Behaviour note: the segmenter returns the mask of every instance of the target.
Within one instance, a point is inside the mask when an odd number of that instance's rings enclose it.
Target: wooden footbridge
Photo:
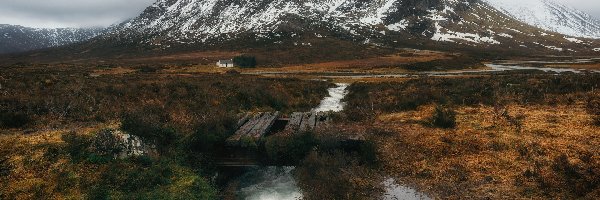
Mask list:
[[[296,112],[288,115],[284,115],[279,112],[263,112],[259,113],[244,114],[237,123],[237,132],[227,139],[227,144],[221,156],[216,159],[215,164],[221,167],[248,167],[257,166],[264,163],[267,156],[257,148],[248,145],[250,144],[261,145],[261,140],[266,136],[279,134],[288,135],[298,134],[321,129],[330,125],[331,121],[331,113],[309,112]],[[363,139],[350,135],[345,139],[341,139],[343,146],[352,147],[356,147]]]
[[[230,146],[240,146],[246,141],[259,141],[268,134],[280,132],[290,133],[292,134],[301,133],[314,130],[322,126],[327,125],[330,121],[330,116],[328,113],[316,112],[297,112],[293,113],[288,116],[284,116],[279,112],[260,112],[262,113],[247,114],[240,119],[237,124],[238,128],[234,135],[227,139],[227,144]]]

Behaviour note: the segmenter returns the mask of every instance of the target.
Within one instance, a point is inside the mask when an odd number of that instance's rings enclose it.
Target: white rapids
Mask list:
[[[269,166],[265,167],[258,167],[251,170],[240,178],[242,186],[240,190],[238,190],[238,198],[248,200],[295,200],[304,198],[300,189],[297,185],[291,172],[296,168],[294,167],[282,167]],[[318,107],[312,110],[318,112],[339,112],[343,110],[345,105],[342,101],[343,99],[349,92],[345,89],[350,85],[343,83],[337,83],[335,87],[328,90],[330,96],[323,99]]]
[[[280,167],[270,166],[268,167],[261,167],[247,173],[241,179],[243,181],[241,190],[238,191],[238,196],[240,199],[251,200],[295,200],[302,199],[303,196],[292,175],[292,172],[295,167]]]
[[[343,110],[345,105],[342,101],[344,97],[348,94],[347,88],[350,84],[342,83],[336,83],[337,88],[336,86],[335,88],[330,88],[328,91],[330,96],[323,99],[318,107],[313,110],[316,112],[339,112]]]

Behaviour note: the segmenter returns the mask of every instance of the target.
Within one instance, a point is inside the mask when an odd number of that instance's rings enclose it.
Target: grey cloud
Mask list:
[[[83,27],[100,26],[104,27],[112,24],[121,22],[129,18],[134,17],[140,13],[143,9],[152,4],[156,0],[3,0],[0,4],[0,24],[15,24],[33,27]]]
[[[595,17],[595,18],[600,20],[600,1],[598,0],[554,0],[556,1],[575,8],[585,12]]]
[[[32,27],[87,27],[98,26],[105,27],[125,20],[136,16],[146,7],[152,4],[155,0],[1,0],[0,5],[0,24],[15,24]],[[555,0],[571,6],[589,13],[600,20],[600,0]]]

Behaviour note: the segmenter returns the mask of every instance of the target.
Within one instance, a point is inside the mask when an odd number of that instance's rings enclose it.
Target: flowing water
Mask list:
[[[337,83],[335,88],[330,88],[328,91],[330,96],[323,99],[318,107],[313,110],[316,112],[328,112],[330,111],[335,112],[339,112],[343,110],[345,105],[342,101],[344,97],[349,93],[346,89],[349,85],[344,83]]]
[[[292,174],[295,167],[284,167],[268,166],[266,167],[256,167],[251,169],[238,179],[240,182],[240,188],[237,193],[238,198],[248,200],[294,200],[303,198],[300,188],[297,186]],[[337,112],[342,111],[344,107],[343,99],[348,93],[346,89],[348,84],[337,83],[335,87],[328,90],[330,96],[323,99],[319,106],[314,109],[315,112],[329,112],[327,111]]]
[[[596,70],[586,70],[580,69],[566,68],[562,68],[540,67],[532,67],[524,66],[517,64],[486,64],[487,67],[491,68],[491,70],[487,70],[485,71],[492,72],[506,71],[519,70],[538,70],[546,72],[560,73],[569,72],[575,73],[590,72],[600,73],[600,71]]]
[[[240,182],[240,188],[237,193],[239,199],[254,200],[292,200],[301,199],[303,196],[301,191],[293,177],[292,172],[296,167],[281,167],[269,166],[267,167],[256,167],[250,170],[238,179]],[[469,70],[446,72],[425,72],[414,74],[387,74],[383,75],[369,74],[350,74],[344,73],[323,75],[319,77],[328,78],[393,78],[417,76],[425,75],[430,76],[459,76],[469,74],[477,74],[519,70],[540,70],[545,72],[562,73],[566,72],[579,73],[586,71],[586,70],[565,68],[533,67],[524,66],[524,64],[531,63],[538,63],[538,61],[517,62],[505,62],[493,64],[485,64],[489,69],[479,70]],[[431,198],[424,194],[412,188],[397,184],[393,178],[387,178],[382,183],[385,187],[385,192],[381,198],[385,200],[430,200]],[[345,105],[342,101],[348,93],[347,88],[349,84],[337,83],[335,87],[328,90],[330,96],[323,99],[318,107],[312,110],[318,112],[339,112],[343,110]],[[283,73],[273,72],[263,72],[255,74],[266,75],[279,75],[294,74],[287,72]],[[588,59],[584,60],[576,60],[576,63],[583,63],[592,62],[593,60]],[[600,72],[596,70],[587,70],[588,72]],[[567,64],[570,62],[559,62]],[[539,61],[541,63],[549,63],[543,62]]]
[[[600,58],[592,58],[588,59],[578,59],[554,61],[538,61],[532,60],[528,61],[506,60],[499,60],[489,64],[485,64],[487,69],[466,70],[450,71],[430,71],[426,72],[404,73],[379,74],[367,73],[337,72],[307,73],[322,78],[327,78],[334,79],[338,78],[351,79],[374,78],[401,78],[425,76],[441,76],[446,77],[481,74],[490,74],[499,72],[523,70],[538,70],[551,73],[558,73],[558,74],[567,72],[576,73],[590,72],[591,73],[600,73],[600,70],[578,69],[576,65],[571,66],[574,68],[546,67],[533,67],[528,65],[535,64],[559,64],[563,65],[576,64],[592,64],[600,61]],[[298,71],[289,71],[285,72],[260,72],[248,73],[246,74],[269,76],[290,76],[303,74],[307,74],[306,72]]]
[[[284,167],[269,166],[265,167],[257,167],[253,168],[237,179],[240,181],[240,188],[237,193],[238,198],[248,200],[294,200],[303,198],[301,190],[297,185],[292,173],[295,167]],[[386,191],[381,198],[385,200],[431,200],[428,196],[412,188],[400,185],[392,178],[388,178],[382,182]],[[318,107],[312,111],[319,112],[339,112],[343,110],[345,105],[342,101],[348,93],[347,88],[350,84],[341,83],[337,83],[335,87],[328,90],[330,96],[323,99]]]
[[[280,167],[270,166],[268,167],[257,167],[251,170],[239,178],[241,188],[238,192],[238,197],[247,200],[294,200],[303,198],[300,190],[297,186],[292,174],[295,167]]]

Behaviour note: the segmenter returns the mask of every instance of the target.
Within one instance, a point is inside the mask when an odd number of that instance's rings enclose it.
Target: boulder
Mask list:
[[[136,156],[152,155],[156,155],[157,153],[155,145],[149,144],[145,142],[138,136],[128,134],[123,132],[119,130],[111,129],[104,129],[99,132],[93,139],[91,147],[92,151],[100,155],[110,156],[121,159]]]

